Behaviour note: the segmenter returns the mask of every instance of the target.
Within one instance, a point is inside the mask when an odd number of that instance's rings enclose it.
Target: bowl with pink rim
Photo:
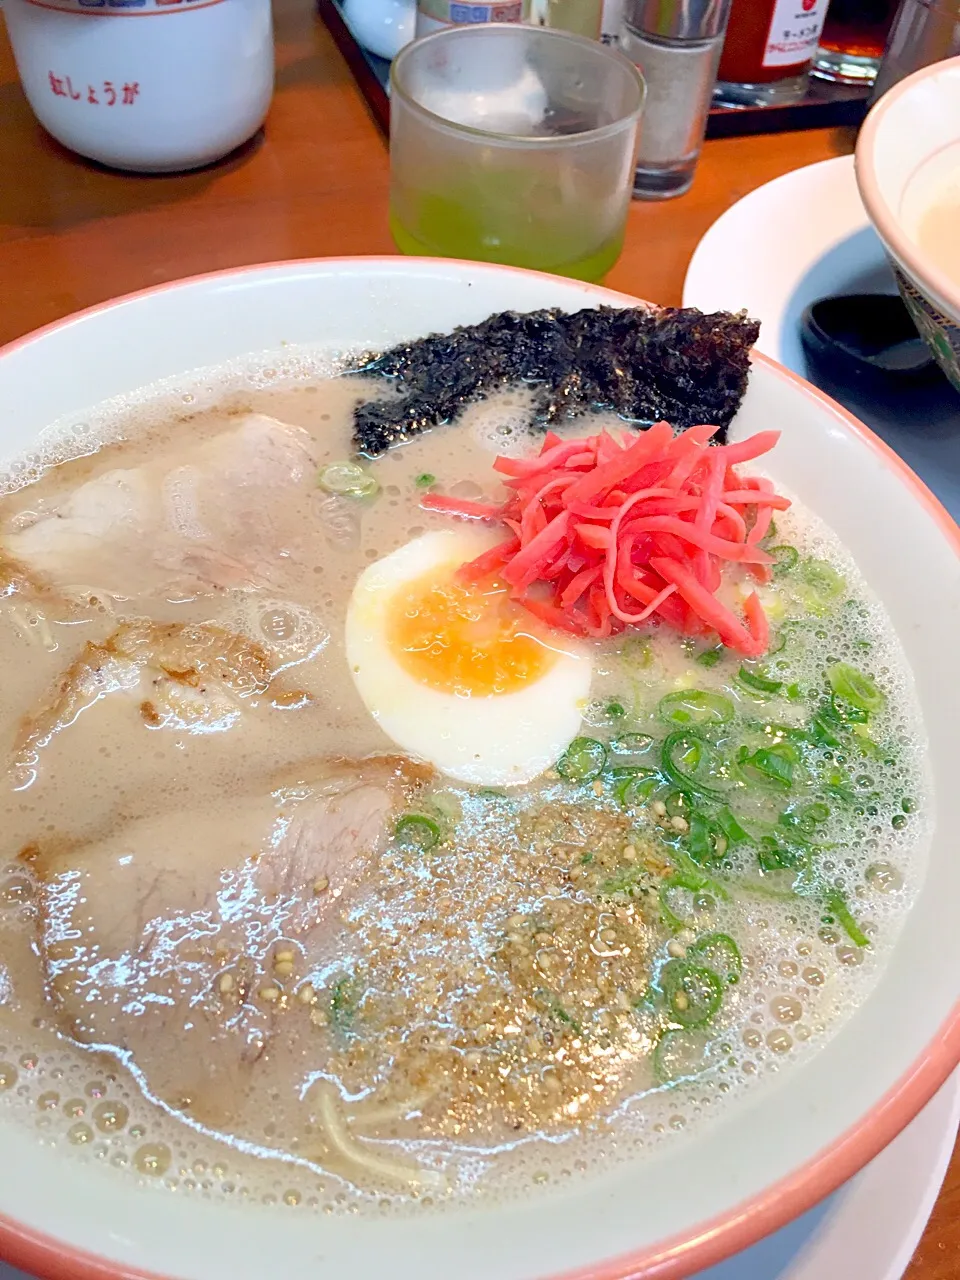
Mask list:
[[[960,875],[953,834],[960,826],[959,749],[960,693],[955,657],[960,618],[960,533],[922,483],[870,432],[817,390],[764,357],[757,356],[733,435],[775,426],[783,433],[769,471],[836,530],[888,611],[912,668],[928,735],[935,810],[927,873],[886,967],[864,1002],[804,1061],[759,1085],[735,1106],[648,1155],[603,1163],[587,1176],[550,1182],[515,1200],[456,1203],[446,1209],[365,1217],[221,1202],[139,1186],[129,1176],[38,1142],[36,1133],[0,1115],[4,1159],[0,1168],[0,1256],[40,1276],[77,1280],[161,1276],[170,1280],[258,1280],[262,1275],[394,1275],[399,1280],[542,1280],[546,1277],[604,1280],[688,1275],[754,1242],[818,1201],[872,1158],[920,1110],[960,1060],[960,932],[955,927]],[[178,282],[104,304],[21,339],[0,351],[0,452],[7,459],[29,448],[50,423],[83,417],[100,401],[248,355],[302,344],[373,348],[483,319],[495,311],[630,305],[633,300],[594,286],[496,266],[421,259],[362,258],[295,262],[240,269]]]

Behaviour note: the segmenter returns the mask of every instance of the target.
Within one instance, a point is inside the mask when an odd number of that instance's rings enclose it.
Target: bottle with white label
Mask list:
[[[828,0],[733,0],[725,42],[719,65],[714,101],[721,105],[739,107],[757,105],[785,105],[799,100],[806,94],[809,71],[826,18]]]
[[[491,23],[519,23],[523,21],[523,0],[485,0],[479,3],[472,0],[417,0],[416,36],[420,37],[451,26],[472,25]]]

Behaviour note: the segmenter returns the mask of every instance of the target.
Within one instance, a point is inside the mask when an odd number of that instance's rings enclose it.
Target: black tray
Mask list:
[[[707,138],[717,138],[828,127],[855,126],[862,121],[867,109],[868,88],[836,85],[812,78],[807,95],[801,102],[787,106],[753,107],[734,109],[715,107],[710,112],[707,128]],[[386,87],[389,75],[389,62],[363,49],[354,38],[344,20],[337,0],[317,0],[319,11],[352,72],[377,124],[385,134],[389,132],[389,100]]]

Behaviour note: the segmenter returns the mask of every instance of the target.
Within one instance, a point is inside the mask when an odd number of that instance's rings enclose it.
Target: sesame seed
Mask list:
[[[675,958],[684,958],[686,955],[686,948],[679,942],[675,939],[671,939],[667,945],[667,951],[669,955]]]
[[[676,1010],[680,1012],[686,1011],[689,1007],[689,998],[682,992],[678,992],[674,997],[673,1003]]]
[[[322,894],[329,888],[329,879],[325,876],[321,876],[314,881],[313,888],[315,894]]]
[[[624,848],[623,855],[626,861],[631,862],[635,861],[637,857],[637,852],[635,847],[631,844],[627,844]]]
[[[301,1003],[306,1004],[310,1004],[315,1000],[316,996],[315,989],[312,984],[308,982],[301,987],[298,992],[298,998]]]
[[[295,958],[295,952],[291,949],[287,948],[277,951],[275,954],[275,962],[292,962]]]
[[[270,1003],[276,1002],[280,998],[281,992],[277,987],[273,986],[260,987],[259,994],[262,999]]]
[[[286,960],[276,961],[274,965],[274,971],[278,978],[286,978],[292,976],[294,971],[294,965],[292,961]]]
[[[233,990],[235,983],[233,975],[229,973],[223,973],[220,978],[218,985],[221,993],[225,994]]]
[[[665,803],[663,801],[657,800],[651,806],[653,813],[658,817],[664,817],[667,811]]]
[[[603,784],[600,779],[595,779],[592,785],[592,789],[596,797],[602,797],[604,790]]]
[[[671,818],[670,825],[675,831],[682,833],[688,831],[689,825],[686,819],[679,815]]]

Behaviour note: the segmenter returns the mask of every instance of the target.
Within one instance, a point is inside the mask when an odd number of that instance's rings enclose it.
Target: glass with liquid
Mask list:
[[[592,40],[545,28],[507,25],[451,28],[406,46],[391,69],[391,164],[390,223],[395,243],[405,253],[480,260],[530,268],[592,281],[602,279],[621,253],[629,204],[644,90],[641,75],[621,53]]]
[[[898,0],[831,0],[819,46],[812,68],[813,74],[827,80],[843,83],[871,83],[875,78],[897,8]]]

